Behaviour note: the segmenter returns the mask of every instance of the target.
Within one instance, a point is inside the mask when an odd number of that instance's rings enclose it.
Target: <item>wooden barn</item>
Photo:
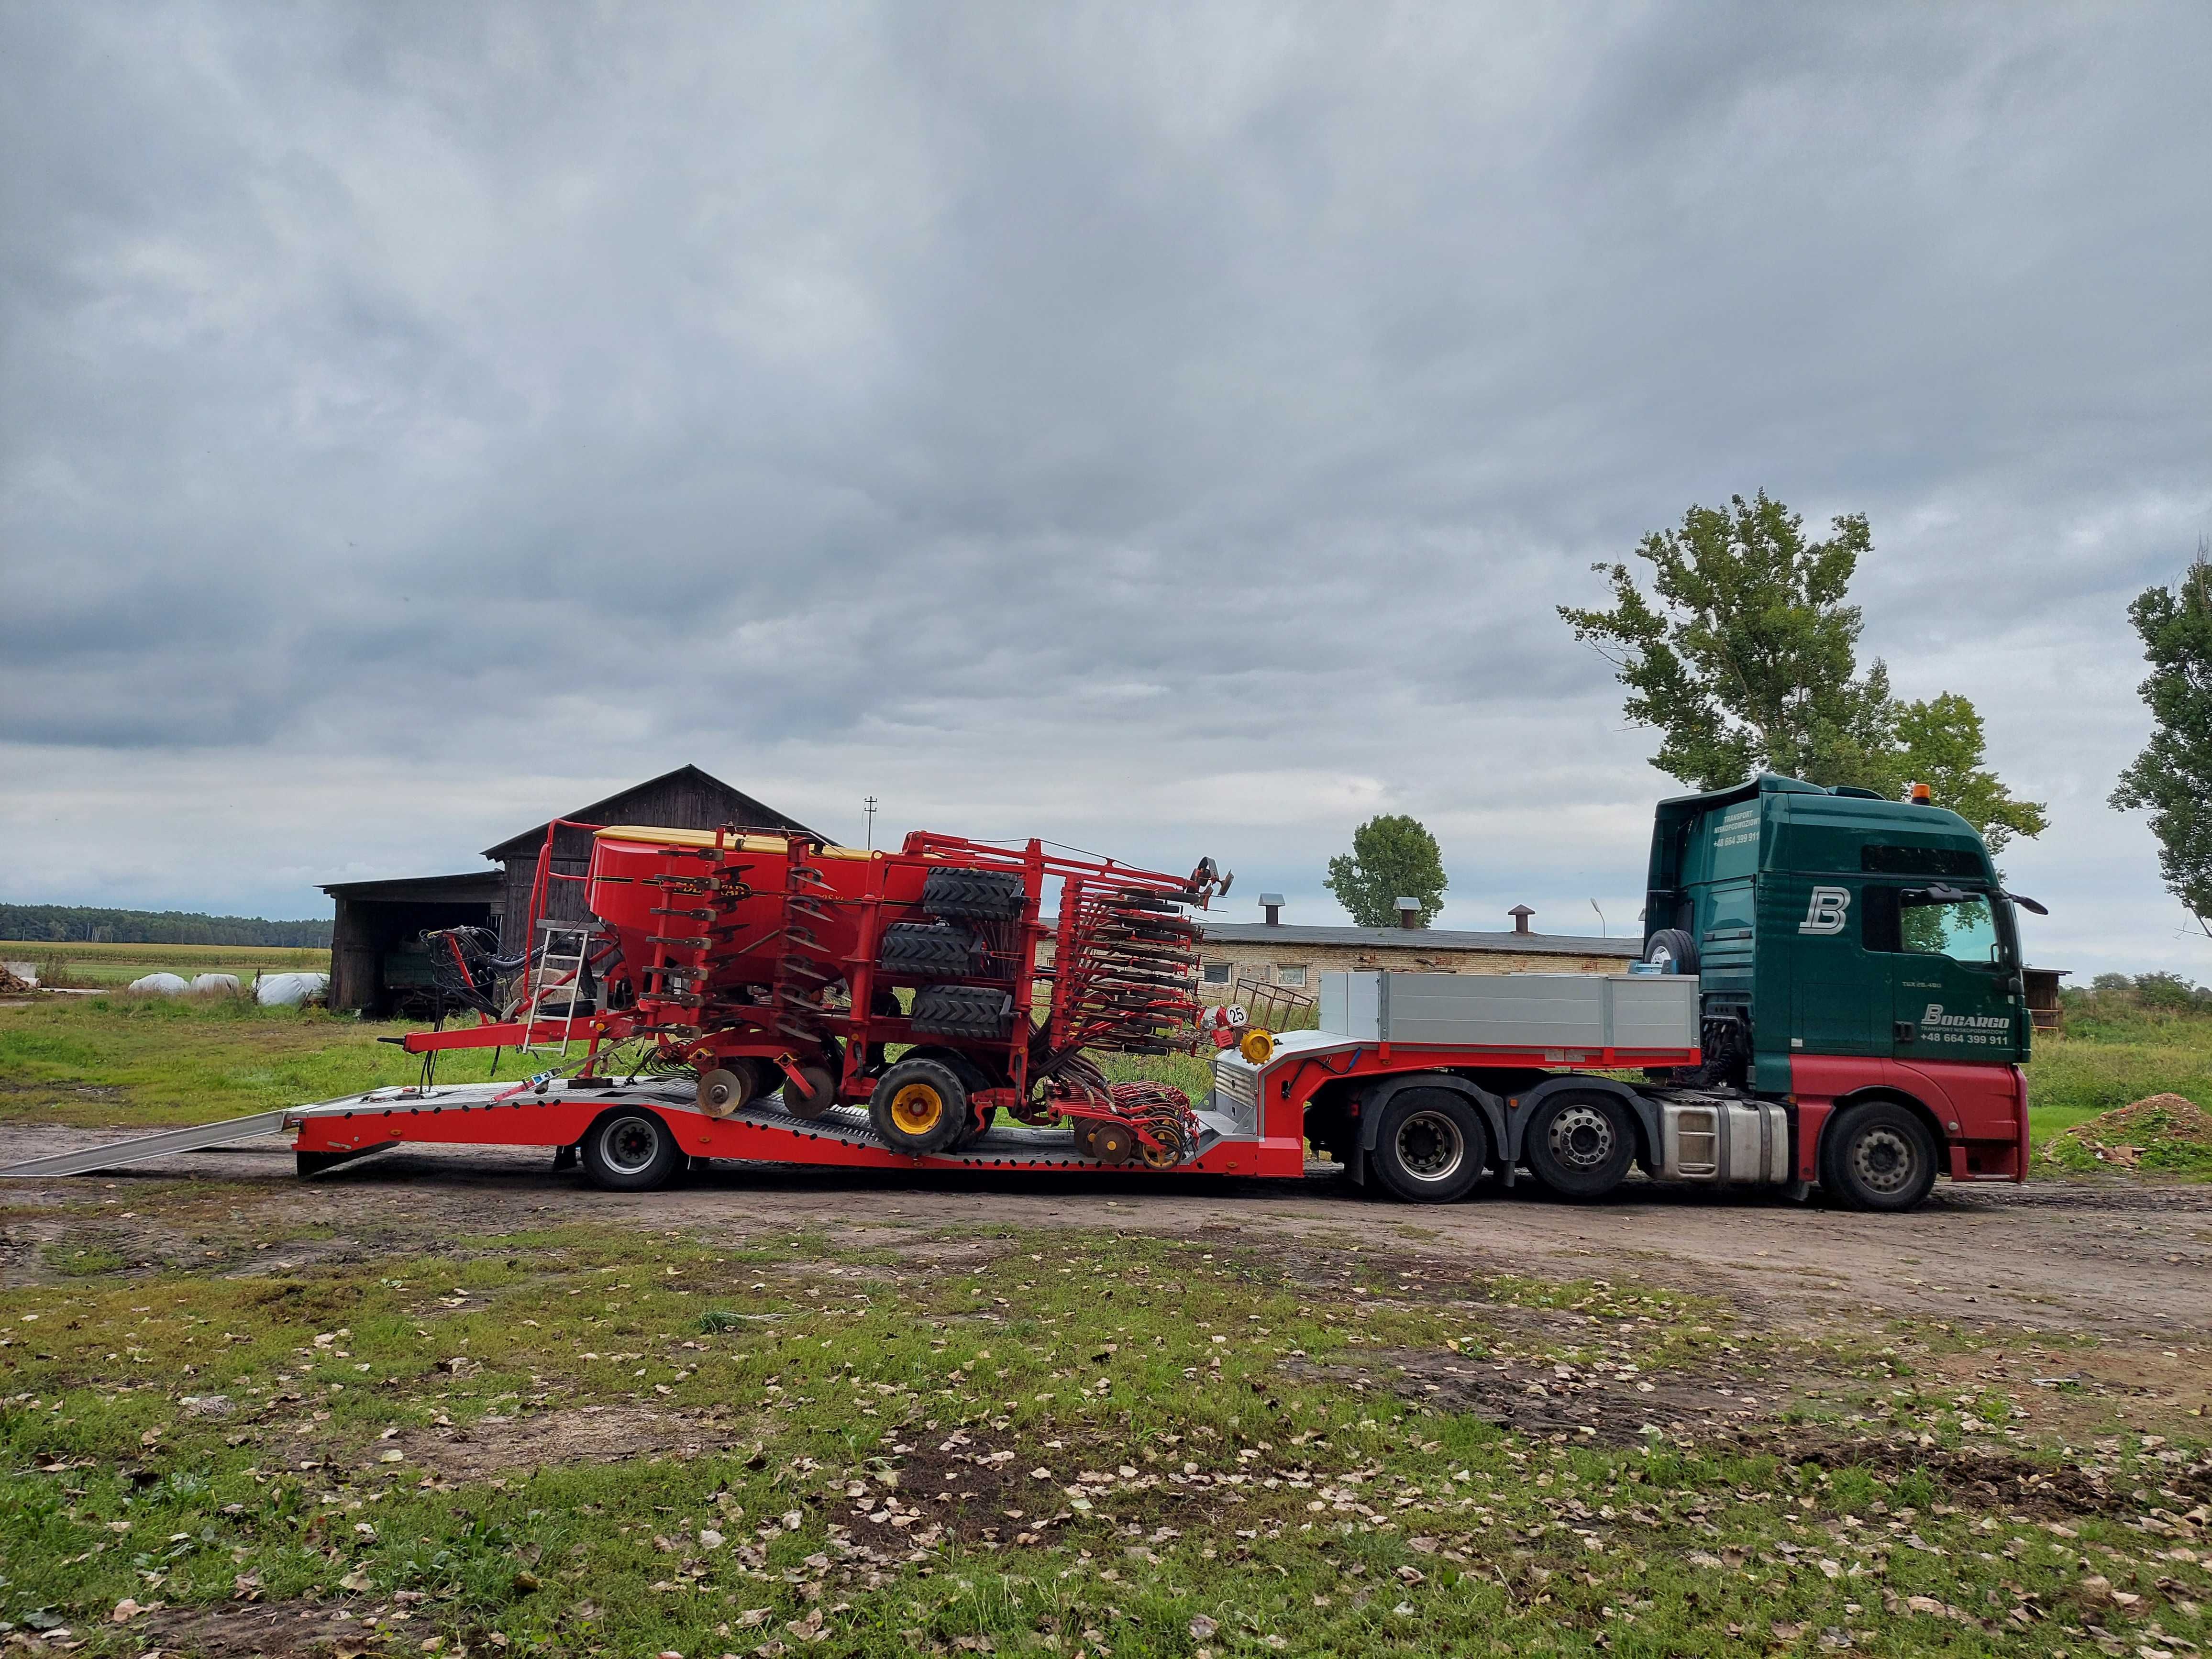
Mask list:
[[[477,925],[498,930],[503,954],[516,955],[523,949],[532,887],[550,818],[483,851],[495,867],[447,875],[331,884],[322,888],[336,903],[329,1006],[383,1017],[406,1008],[430,985],[429,959],[417,941],[424,929]],[[687,765],[556,816],[573,826],[627,823],[698,830],[736,827],[816,836],[808,827],[694,766]],[[592,838],[586,828],[564,827],[556,834],[553,868],[579,877],[588,869]],[[554,882],[547,915],[572,921],[584,916],[580,883]]]

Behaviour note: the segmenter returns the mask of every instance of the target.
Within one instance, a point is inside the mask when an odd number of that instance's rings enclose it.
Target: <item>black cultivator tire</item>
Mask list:
[[[1022,915],[1028,897],[1020,875],[1016,872],[955,869],[932,870],[926,878],[922,902],[924,909],[932,915],[944,918],[1015,919]]]
[[[884,930],[878,957],[880,971],[901,978],[959,978],[975,973],[981,954],[976,940],[966,929],[940,922],[929,924],[897,923]]]
[[[916,1034],[990,1042],[1003,1041],[1008,1033],[1013,1008],[1011,994],[994,988],[939,985],[925,988],[915,994],[911,1016],[912,1029]]]

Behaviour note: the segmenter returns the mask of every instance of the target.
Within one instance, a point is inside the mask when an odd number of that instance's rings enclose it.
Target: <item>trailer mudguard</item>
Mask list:
[[[1494,1151],[1505,1147],[1507,1126],[1504,1102],[1458,1073],[1435,1072],[1392,1075],[1381,1079],[1359,1097],[1358,1135],[1352,1175],[1356,1182],[1364,1185],[1366,1157],[1376,1146],[1382,1110],[1398,1093],[1414,1089],[1442,1089],[1464,1097],[1482,1116]]]
[[[1638,1128],[1641,1142],[1637,1152],[1637,1162],[1648,1170],[1654,1167],[1660,1140],[1658,1107],[1627,1085],[1614,1079],[1595,1076],[1565,1075],[1548,1078],[1505,1103],[1504,1145],[1506,1148],[1504,1169],[1506,1186],[1514,1184],[1514,1172],[1521,1159],[1526,1127],[1537,1108],[1550,1097],[1563,1091],[1604,1093],[1613,1097],[1629,1109]]]

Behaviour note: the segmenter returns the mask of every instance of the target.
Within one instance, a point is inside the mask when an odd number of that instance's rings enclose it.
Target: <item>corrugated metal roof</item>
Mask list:
[[[1452,951],[1604,956],[1632,960],[1641,955],[1640,943],[1631,939],[1496,932],[1267,924],[1215,921],[1200,915],[1205,939],[1228,944],[1268,944],[1346,946],[1370,950],[1396,950],[1430,953]]]

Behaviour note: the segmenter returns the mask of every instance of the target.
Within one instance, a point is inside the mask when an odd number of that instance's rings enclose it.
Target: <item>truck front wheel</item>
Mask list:
[[[1610,1096],[1592,1091],[1561,1093],[1542,1102],[1527,1127],[1522,1145],[1529,1167],[1544,1185],[1560,1196],[1580,1200],[1597,1199],[1611,1192],[1625,1178],[1635,1152],[1635,1133],[1621,1104]]]
[[[1480,1177],[1488,1160],[1488,1139],[1478,1113],[1461,1096],[1444,1089],[1415,1089],[1400,1092],[1384,1107],[1370,1159],[1377,1177],[1396,1197],[1413,1202],[1448,1203],[1463,1197]]]
[[[1830,1124],[1822,1141],[1821,1185],[1840,1203],[1853,1209],[1893,1212],[1913,1209],[1925,1200],[1936,1177],[1937,1149],[1925,1125],[1908,1109],[1893,1102],[1876,1101],[1852,1108]]]

